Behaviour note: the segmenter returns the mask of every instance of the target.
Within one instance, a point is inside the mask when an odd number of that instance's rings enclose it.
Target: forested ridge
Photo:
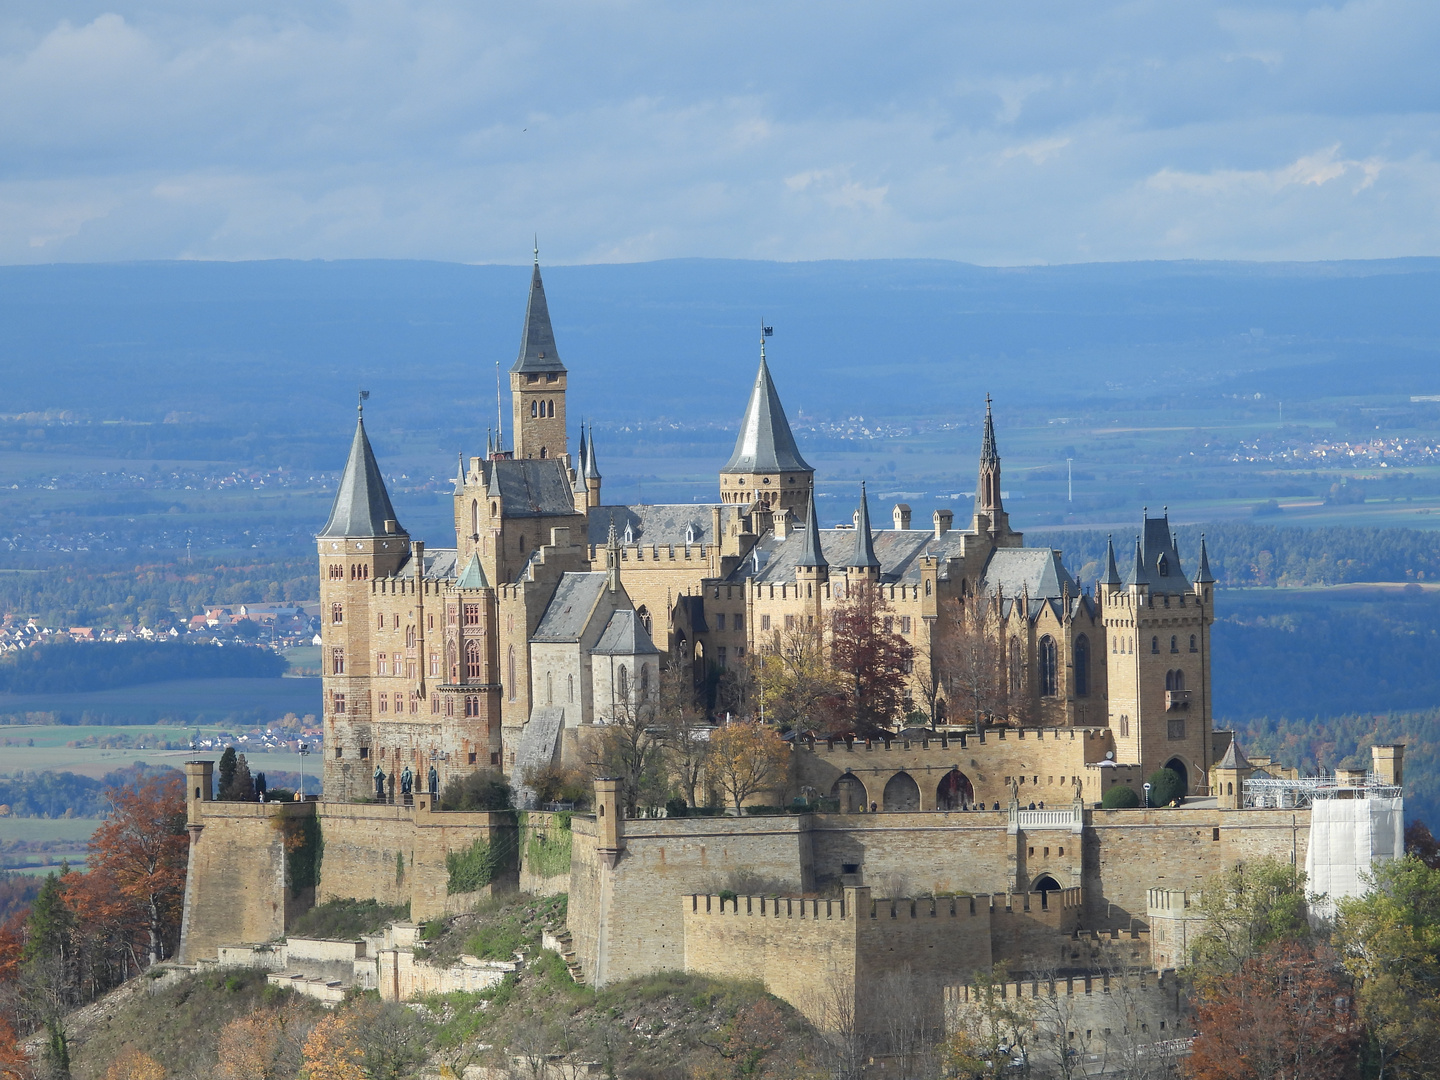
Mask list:
[[[279,678],[288,667],[283,657],[268,649],[233,644],[224,646],[135,641],[79,644],[63,640],[9,653],[0,662],[0,693],[56,693],[105,689],[178,679],[241,678]]]

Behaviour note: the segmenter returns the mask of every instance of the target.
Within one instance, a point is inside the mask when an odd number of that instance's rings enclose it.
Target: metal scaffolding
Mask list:
[[[1280,779],[1258,776],[1244,781],[1244,803],[1245,807],[1292,809],[1309,807],[1316,800],[1343,799],[1395,798],[1401,797],[1401,787],[1372,781],[1368,777],[1362,782],[1342,781],[1330,775],[1295,779]]]

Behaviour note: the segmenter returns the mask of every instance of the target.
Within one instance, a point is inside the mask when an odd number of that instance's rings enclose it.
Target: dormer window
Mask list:
[[[696,534],[694,525],[693,524],[686,526],[685,543],[688,545],[692,544],[696,542]]]
[[[624,532],[623,541],[625,545],[633,545],[634,541],[634,536],[632,524],[627,524]]]
[[[1160,554],[1157,564],[1158,574],[1163,577],[1168,575],[1168,560],[1166,555]]]

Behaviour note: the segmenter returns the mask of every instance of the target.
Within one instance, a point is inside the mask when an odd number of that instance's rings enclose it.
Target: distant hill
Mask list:
[[[796,263],[702,260],[544,268],[547,292],[575,401],[595,420],[704,422],[734,422],[755,367],[760,318],[776,327],[771,357],[789,409],[818,415],[969,416],[986,389],[1012,404],[1059,406],[1087,397],[1226,391],[1298,394],[1439,393],[1440,259],[1313,264],[1136,263],[1000,269],[922,260]],[[344,431],[358,384],[373,390],[379,423],[477,431],[494,415],[495,363],[508,369],[518,344],[528,268],[393,261],[160,263],[0,267],[0,362],[7,372],[6,413],[74,411],[92,418],[135,421],[196,420],[220,429]],[[282,456],[296,448],[255,446],[256,458]],[[164,432],[144,436],[163,446]]]

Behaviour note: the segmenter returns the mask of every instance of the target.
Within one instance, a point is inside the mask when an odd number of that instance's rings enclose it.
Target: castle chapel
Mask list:
[[[995,663],[1003,673],[1003,713],[1023,727],[1081,729],[1091,770],[1067,778],[1087,802],[1100,797],[1102,780],[1132,782],[1165,765],[1180,773],[1189,794],[1203,794],[1222,747],[1211,742],[1210,662],[1213,584],[1202,542],[1194,577],[1187,574],[1166,517],[1147,518],[1128,561],[1109,551],[1105,576],[1086,589],[1068,573],[1057,550],[1025,547],[1002,505],[1000,457],[988,398],[970,527],[956,529],[951,511],[937,511],[928,527],[915,528],[908,505],[894,506],[889,528],[875,528],[863,491],[850,525],[821,529],[814,506],[814,472],[796,442],[762,352],[733,453],[719,470],[719,500],[713,504],[609,505],[603,501],[600,459],[593,433],[581,429],[572,455],[567,418],[567,372],[556,346],[538,260],[533,270],[518,357],[510,369],[513,444],[459,462],[454,480],[454,539],[439,548],[411,536],[396,515],[360,416],[330,516],[317,536],[321,580],[326,798],[392,797],[406,772],[418,792],[484,766],[501,768],[519,784],[531,764],[584,761],[579,741],[584,729],[658,692],[661,666],[686,665],[699,682],[791,630],[824,626],[835,603],[860,584],[880,588],[888,606],[883,627],[913,645],[916,702],[934,701],[935,722],[974,723],[924,686],[933,648],[968,605],[984,604],[995,635]],[[944,794],[906,792],[894,808],[933,808]],[[947,791],[959,805],[978,797],[968,776]],[[846,771],[833,791],[845,795]]]

